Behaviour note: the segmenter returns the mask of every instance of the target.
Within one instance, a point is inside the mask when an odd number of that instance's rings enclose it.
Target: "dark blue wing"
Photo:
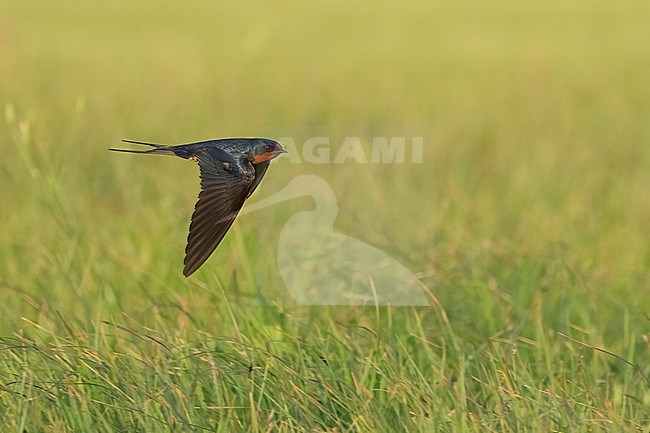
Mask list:
[[[243,158],[237,159],[222,149],[210,148],[199,151],[196,155],[200,168],[201,184],[201,190],[192,216],[186,249],[183,274],[188,277],[199,268],[209,257],[224,237],[250,193],[259,182],[256,178],[255,170],[250,162]]]

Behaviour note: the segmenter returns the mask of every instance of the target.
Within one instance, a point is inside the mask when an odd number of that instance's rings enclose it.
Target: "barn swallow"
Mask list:
[[[165,145],[129,140],[122,141],[154,147],[150,150],[108,149],[112,151],[134,153],[178,156],[198,163],[200,172],[201,190],[191,220],[185,253],[183,274],[186,278],[193,273],[206,261],[222,240],[238,214],[245,201],[259,185],[269,166],[271,160],[286,152],[278,141],[262,138],[226,138],[179,145]]]

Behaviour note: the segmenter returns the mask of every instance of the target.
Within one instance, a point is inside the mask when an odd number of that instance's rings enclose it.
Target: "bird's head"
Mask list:
[[[286,150],[277,142],[273,140],[267,139],[258,139],[253,146],[253,159],[252,163],[256,164],[268,161],[278,156],[283,153],[286,153]]]

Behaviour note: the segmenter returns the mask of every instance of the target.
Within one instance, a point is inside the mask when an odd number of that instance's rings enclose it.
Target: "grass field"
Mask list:
[[[533,4],[510,2],[430,4],[423,2],[327,2],[309,6],[287,2],[218,5],[210,2],[0,2],[0,221],[0,432],[306,431],[349,432],[621,432],[650,432],[650,122],[650,7],[644,2],[555,1]],[[288,295],[275,261],[279,231],[294,213],[314,206],[308,198],[289,201],[240,218],[212,258],[188,280],[181,274],[188,220],[199,188],[196,165],[172,158],[120,155],[106,152],[123,138],[173,143],[228,136],[290,136],[293,132],[371,137],[378,131],[423,131],[427,134],[422,164],[293,164],[286,158],[275,161],[251,202],[269,196],[299,174],[316,174],[327,180],[339,201],[335,229],[377,247],[410,268],[432,294],[430,307],[299,306]]]

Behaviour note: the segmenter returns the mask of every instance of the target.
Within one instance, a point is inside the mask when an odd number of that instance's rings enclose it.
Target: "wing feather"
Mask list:
[[[233,223],[238,213],[256,181],[255,171],[250,162],[235,161],[229,153],[219,149],[210,149],[210,152],[202,153],[197,155],[200,170],[201,182],[201,191],[192,216],[186,249],[183,274],[187,277],[196,271],[207,259],[217,247]]]

